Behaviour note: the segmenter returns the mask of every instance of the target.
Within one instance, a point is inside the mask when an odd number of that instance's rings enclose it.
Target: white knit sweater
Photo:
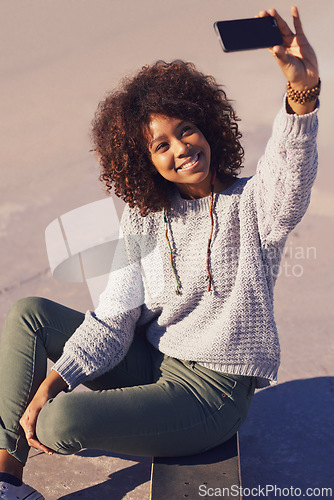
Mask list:
[[[207,292],[206,252],[210,228],[210,197],[185,201],[175,190],[168,216],[168,234],[175,256],[175,267],[182,286],[181,295],[175,294],[176,282],[171,268],[162,212],[154,213],[142,218],[136,209],[125,208],[122,221],[124,238],[117,249],[108,285],[95,312],[88,311],[83,322],[66,344],[63,355],[53,368],[66,380],[71,389],[86,379],[98,376],[117,365],[125,355],[137,330],[145,331],[149,342],[165,354],[179,359],[195,361],[209,368],[223,372],[257,377],[257,386],[262,387],[276,382],[280,358],[279,342],[273,313],[273,289],[283,248],[288,234],[302,218],[309,203],[311,187],[315,178],[317,166],[316,136],[317,130],[317,110],[310,114],[302,116],[287,114],[283,108],[277,116],[264,156],[259,161],[256,175],[250,178],[239,178],[226,190],[214,196],[214,228],[210,261],[213,291]]]

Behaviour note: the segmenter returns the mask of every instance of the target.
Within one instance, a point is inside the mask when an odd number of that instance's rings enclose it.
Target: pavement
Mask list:
[[[223,54],[211,25],[218,20],[253,16],[262,8],[272,7],[265,0],[248,3],[238,0],[233,2],[189,0],[156,1],[60,0],[55,2],[12,0],[0,3],[0,28],[3,35],[0,92],[1,97],[0,232],[0,327],[11,304],[21,297],[33,295],[46,297],[83,311],[93,307],[91,291],[86,284],[57,281],[51,274],[45,243],[45,229],[53,221],[69,211],[104,198],[103,186],[98,180],[98,167],[90,149],[90,123],[97,105],[122,77],[155,60],[180,58],[193,61],[200,70],[213,75],[224,85],[240,116],[246,154],[246,166],[242,175],[251,175],[270,135],[272,122],[282,100],[284,81],[270,54],[265,51],[235,54]],[[333,487],[334,435],[332,417],[334,409],[333,272],[333,223],[334,205],[332,160],[333,102],[334,75],[332,61],[334,7],[331,0],[303,0],[300,9],[305,30],[317,52],[323,85],[321,98],[319,144],[319,172],[306,216],[289,237],[275,292],[275,308],[282,349],[282,362],[277,386],[257,392],[249,416],[240,433],[242,480],[244,488],[271,486],[278,488],[299,488],[303,494],[307,488]],[[83,450],[76,455],[68,457],[50,456],[32,450],[25,471],[25,481],[40,490],[47,500],[80,498],[87,499],[99,498],[143,500],[149,497],[150,459],[115,455],[94,450]],[[282,0],[277,7],[284,17],[289,18],[290,1]],[[272,489],[267,488],[267,498],[278,496]],[[115,201],[118,213],[122,212],[122,204]]]

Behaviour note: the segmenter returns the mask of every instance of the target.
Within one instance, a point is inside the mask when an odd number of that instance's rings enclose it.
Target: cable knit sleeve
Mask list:
[[[317,114],[318,109],[309,114],[304,115],[288,114],[283,107],[274,122],[272,135],[267,145],[264,156],[260,159],[254,181],[254,191],[257,209],[259,229],[262,245],[266,246],[275,244],[284,241],[288,234],[302,218],[305,213],[310,201],[311,188],[315,179],[317,168],[317,155],[316,138],[318,125]]]
[[[66,343],[64,349],[63,354],[53,367],[69,385],[69,391],[85,380],[95,378],[116,366],[125,356],[132,342],[136,324],[141,312],[141,306],[143,302],[143,289],[141,273],[140,251],[138,242],[131,234],[130,213],[128,207],[125,207],[121,224],[123,238],[119,239],[115,252],[107,287],[101,295],[95,312],[88,311],[83,322]]]

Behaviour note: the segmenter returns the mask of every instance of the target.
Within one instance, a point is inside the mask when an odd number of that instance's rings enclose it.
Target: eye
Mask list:
[[[186,125],[182,128],[181,135],[189,135],[194,132],[194,127],[190,125]]]
[[[183,127],[181,131],[181,136],[186,135],[191,135],[195,133],[196,131],[196,127],[194,125],[190,125],[188,124]]]
[[[163,143],[159,143],[155,150],[157,152],[167,147],[168,147],[168,143],[166,142],[161,142]]]

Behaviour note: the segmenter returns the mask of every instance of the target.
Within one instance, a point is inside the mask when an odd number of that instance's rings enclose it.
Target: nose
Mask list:
[[[178,139],[175,141],[174,150],[175,156],[179,157],[180,158],[185,157],[189,155],[190,144],[180,139]]]

